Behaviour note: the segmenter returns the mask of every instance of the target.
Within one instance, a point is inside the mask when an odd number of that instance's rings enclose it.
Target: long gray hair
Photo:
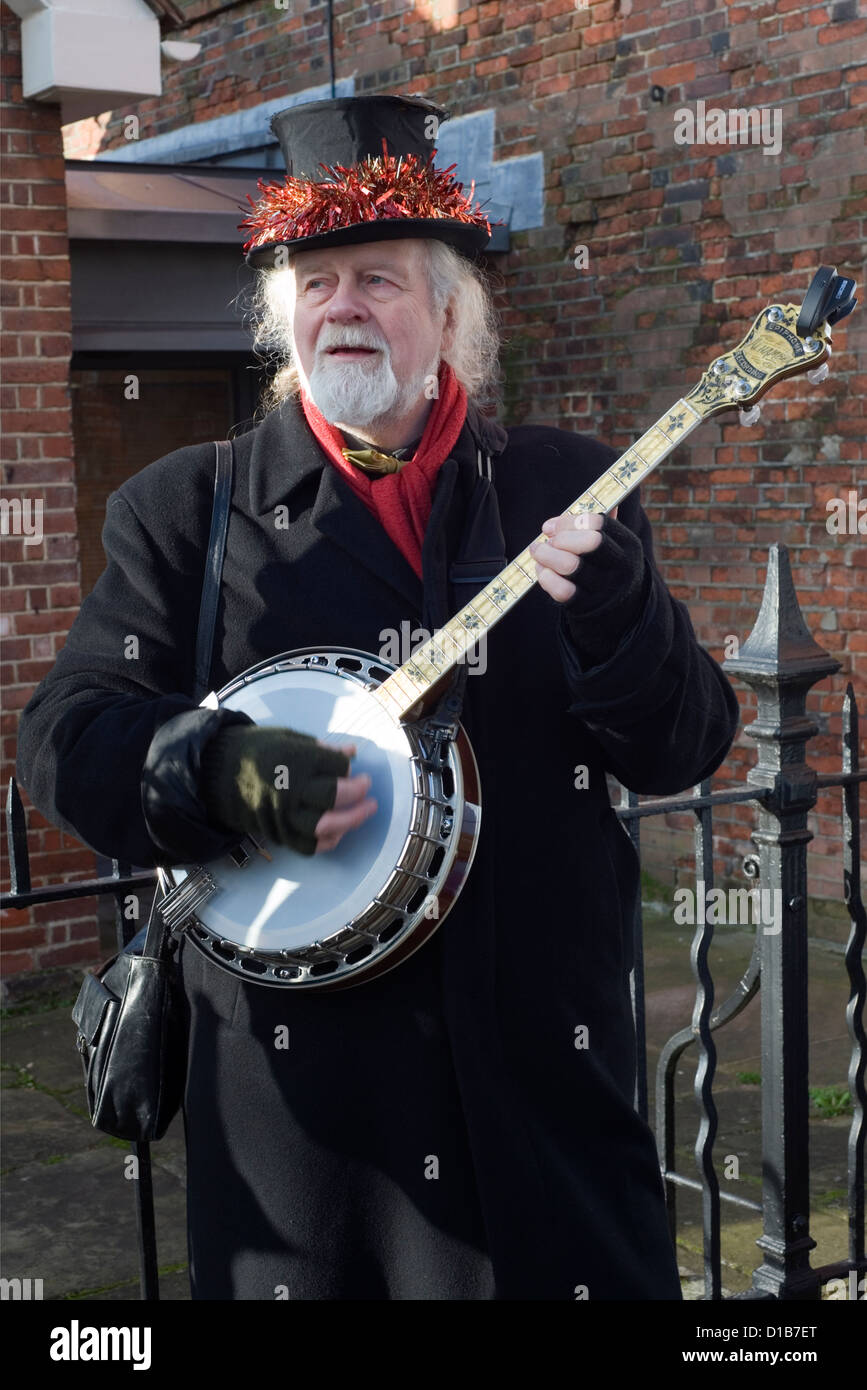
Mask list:
[[[438,316],[452,300],[455,327],[451,346],[443,354],[471,399],[480,406],[496,404],[500,394],[499,351],[500,345],[499,319],[487,280],[479,268],[442,241],[433,238],[420,240],[423,253],[420,259],[426,270],[433,309]],[[300,380],[294,357],[291,316],[295,256],[290,256],[284,266],[259,270],[247,306],[252,322],[254,351],[274,372],[260,404],[265,412],[273,409],[300,390]]]

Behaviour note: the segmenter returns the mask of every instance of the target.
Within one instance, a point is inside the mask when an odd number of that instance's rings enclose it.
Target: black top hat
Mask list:
[[[473,259],[490,242],[490,222],[478,206],[472,207],[473,181],[468,198],[451,175],[454,166],[440,171],[432,163],[439,126],[450,114],[421,96],[371,96],[326,100],[294,106],[276,114],[270,122],[286,161],[287,175],[284,185],[259,182],[261,197],[256,203],[247,195],[254,212],[240,225],[253,233],[244,246],[247,262],[254,267],[273,266],[280,246],[289,251],[404,237],[436,237]]]

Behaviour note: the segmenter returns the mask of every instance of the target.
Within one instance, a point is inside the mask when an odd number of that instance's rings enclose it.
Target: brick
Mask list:
[[[10,434],[18,433],[27,434],[69,434],[69,408],[55,410],[37,409],[22,411],[9,411],[6,416],[5,427]]]
[[[10,363],[4,368],[3,377],[7,383],[18,382],[28,383],[41,382],[56,382],[64,379],[65,374],[60,363],[35,359],[26,359]]]
[[[83,943],[99,957],[103,954],[99,939],[99,928],[98,921],[93,914],[88,920],[70,923],[68,927],[69,940]]]
[[[39,969],[47,969],[52,967],[82,963],[89,959],[88,942],[74,942],[61,946],[48,948],[40,951],[38,957]]]
[[[34,184],[30,186],[29,191],[32,196],[32,202],[36,205],[66,207],[66,192],[64,183]]]
[[[32,952],[28,950],[3,950],[2,955],[2,969],[7,976],[28,972],[34,970],[34,958]]]
[[[6,927],[2,933],[2,944],[4,956],[4,967],[8,970],[8,952],[22,952],[35,947],[44,947],[46,943],[46,929],[43,925],[35,926],[31,925],[13,928]]]
[[[73,468],[70,462],[50,461],[35,459],[16,465],[8,465],[4,471],[4,487],[14,485],[29,488],[39,484],[53,482],[71,483],[74,477]]]
[[[39,307],[60,307],[68,309],[71,303],[71,289],[68,276],[49,284],[36,285],[36,302]]]
[[[5,659],[11,662],[29,658],[31,644],[29,639],[25,638],[11,639],[8,638],[4,640],[2,647],[2,654]]]
[[[45,181],[62,181],[65,175],[64,164],[61,152],[57,150],[53,158],[50,153],[46,153],[40,158],[26,154],[12,154],[6,162],[5,177],[14,181],[34,180]]]
[[[7,333],[22,332],[32,334],[41,331],[54,332],[69,324],[69,313],[62,309],[24,307],[18,310],[10,310],[4,317],[4,328]],[[6,266],[5,271],[8,279],[23,280],[42,279],[40,261],[19,258]]]
[[[28,611],[14,613],[12,620],[14,624],[14,631],[18,634],[63,633],[68,632],[74,620],[75,614],[63,611]]]

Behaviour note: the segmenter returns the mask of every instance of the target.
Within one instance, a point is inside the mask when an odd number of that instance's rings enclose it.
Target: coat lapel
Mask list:
[[[290,520],[309,506],[309,495],[302,504],[299,494],[308,491],[305,484],[317,489],[308,521],[321,535],[350,555],[361,567],[395,590],[414,612],[421,612],[422,583],[378,521],[330,463],[309,428],[298,401],[292,397],[267,415],[256,430],[249,465],[250,512],[262,517],[282,505],[288,506]]]
[[[414,612],[421,614],[425,606],[423,584],[381,525],[329,461],[310,430],[297,398],[290,398],[266,416],[256,431],[249,464],[250,510],[261,517],[284,504],[293,519],[293,505],[302,511],[299,494],[306,484],[318,486],[309,519],[312,526],[379,581],[390,586]],[[476,435],[482,447],[499,454],[508,439],[502,427],[480,416],[472,407],[453,454],[475,476]],[[452,503],[457,465],[450,471],[446,462],[439,476],[424,546],[426,576],[431,570],[430,556],[442,548],[438,545]],[[452,615],[444,611],[445,575],[437,574],[435,587],[444,589],[431,602],[440,615],[437,627]],[[488,493],[487,483],[477,490],[470,513],[475,512],[480,499],[477,492]]]
[[[317,497],[311,518],[313,524],[322,534],[349,554],[356,562],[397,591],[416,613],[421,611],[423,590],[421,581],[376,517],[372,514],[339,473],[325,459]]]

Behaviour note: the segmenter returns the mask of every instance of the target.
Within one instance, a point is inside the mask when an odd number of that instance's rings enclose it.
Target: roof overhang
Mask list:
[[[218,243],[237,246],[239,255],[248,234],[238,225],[251,209],[246,197],[258,198],[258,179],[281,183],[284,176],[280,170],[196,165],[130,164],[103,159],[66,161],[66,181],[70,239]],[[509,250],[508,227],[493,227],[487,254]]]
[[[275,171],[186,165],[180,168],[89,160],[68,160],[65,168],[70,239],[97,240],[219,243],[237,246],[239,258],[246,234],[238,225],[250,209],[245,195],[257,196],[257,178],[275,179]]]

